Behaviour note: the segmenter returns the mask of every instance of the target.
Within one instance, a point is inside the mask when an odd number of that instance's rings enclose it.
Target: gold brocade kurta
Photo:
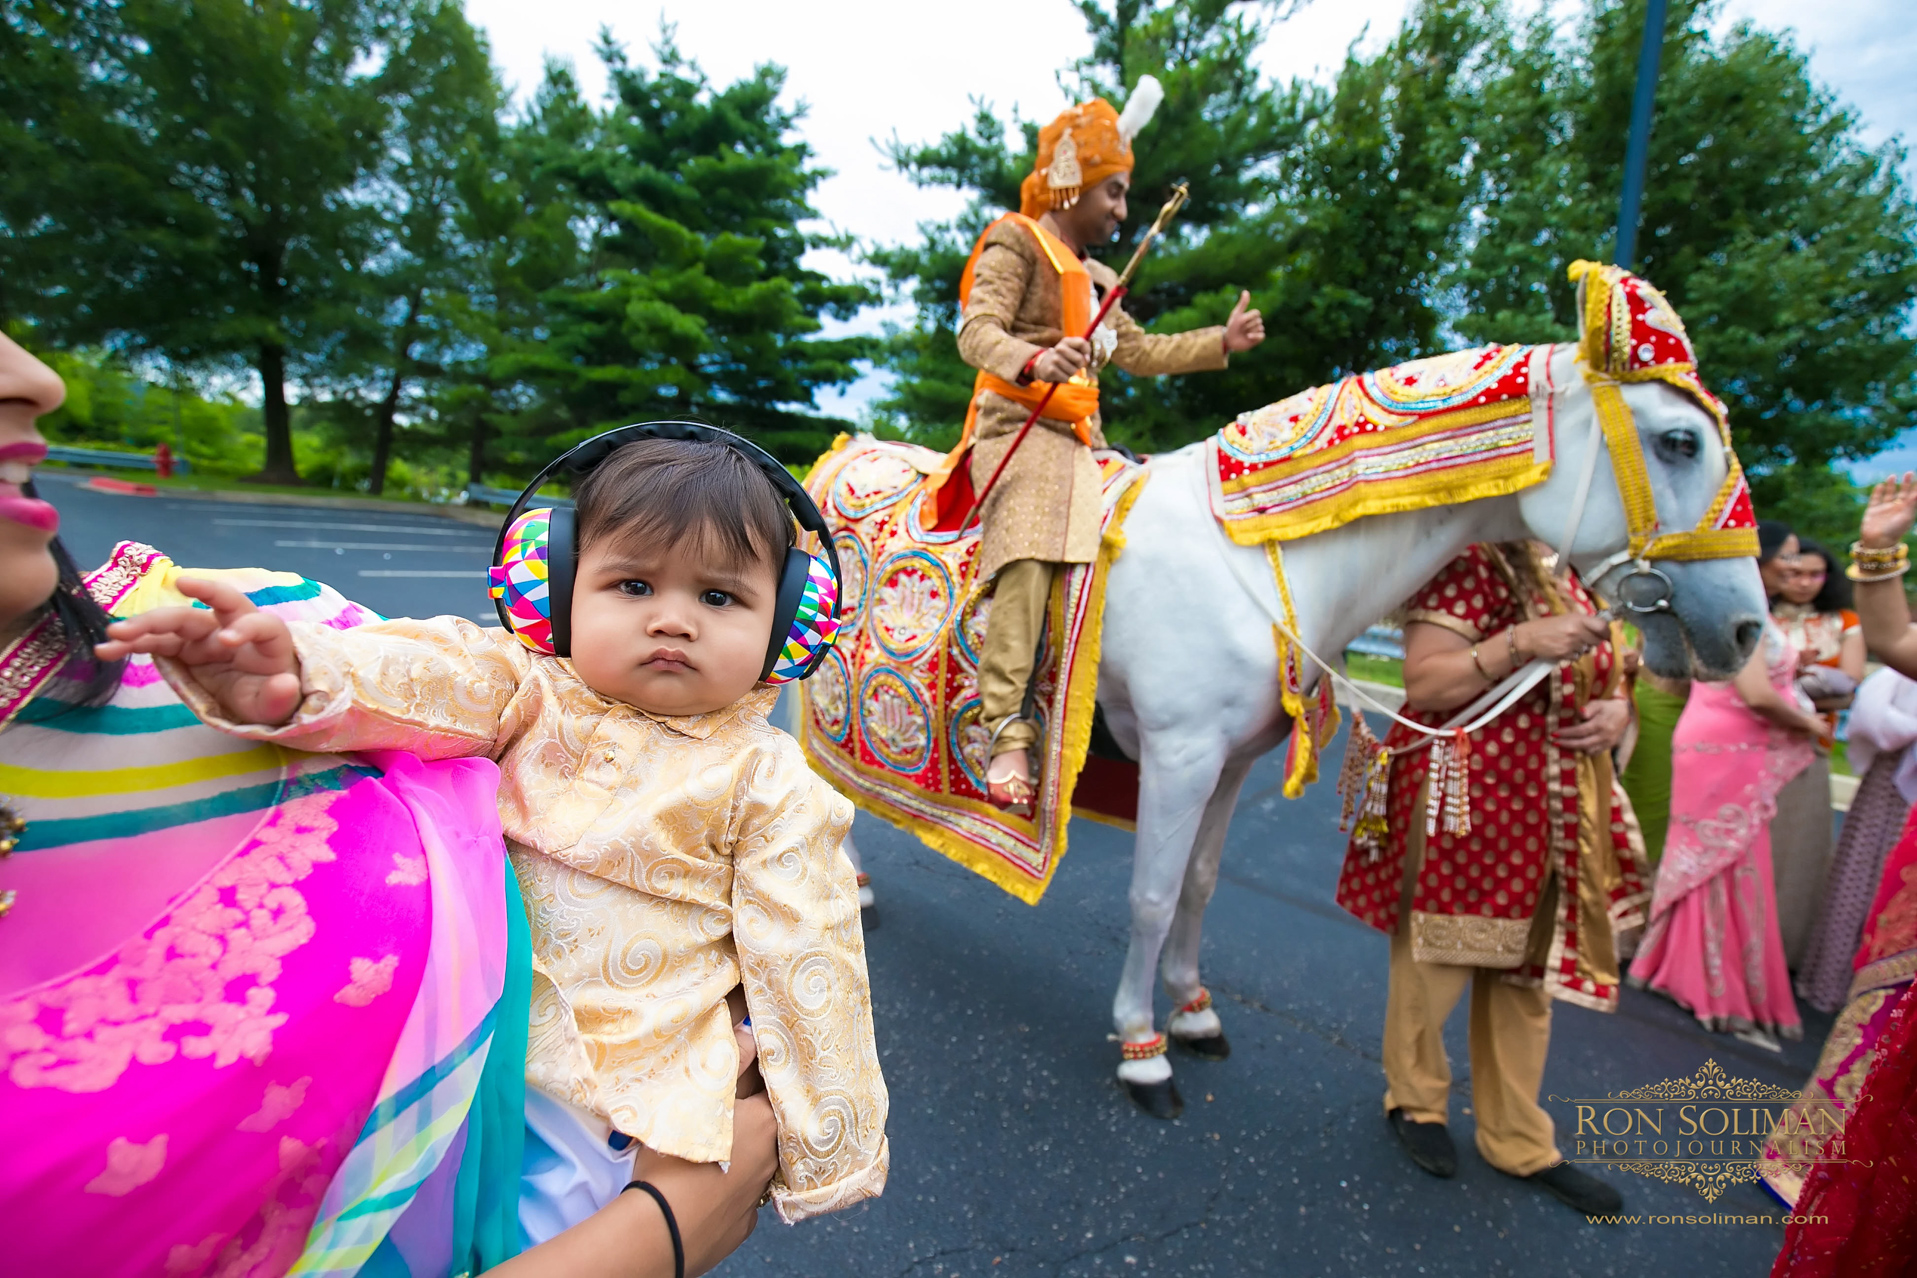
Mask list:
[[[1088,563],[1096,560],[1100,539],[1100,475],[1090,449],[1079,443],[1069,422],[1040,417],[985,500],[978,580],[989,580],[1003,564],[1020,558],[1060,563]],[[1063,340],[1060,279],[1029,231],[1007,220],[986,235],[958,336],[959,352],[968,364],[1014,383],[1031,357]],[[1120,306],[1112,307],[1094,343],[1094,372],[1109,363],[1136,375],[1165,375],[1225,368],[1222,325],[1171,335],[1147,334]],[[972,485],[981,490],[1000,464],[1031,410],[990,391],[978,391],[975,443],[970,460]],[[1117,274],[1095,259],[1084,262],[1100,297],[1117,283]],[[1098,418],[1093,416],[1093,446],[1105,446]]]
[[[295,623],[304,701],[283,727],[232,724],[182,666],[162,662],[167,678],[203,721],[238,735],[313,751],[403,749],[425,758],[492,757],[502,768],[498,811],[530,915],[534,970],[527,1076],[529,1084],[590,1110],[657,1151],[703,1163],[729,1159],[738,1055],[724,996],[742,982],[780,1135],[774,1204],[789,1223],[880,1194],[888,1174],[887,1095],[877,1060],[854,872],[841,851],[853,807],[808,769],[795,741],[766,722],[777,692],[764,688],[713,714],[667,719],[597,695],[563,659],[532,654],[508,633],[455,618],[385,621],[346,631]]]

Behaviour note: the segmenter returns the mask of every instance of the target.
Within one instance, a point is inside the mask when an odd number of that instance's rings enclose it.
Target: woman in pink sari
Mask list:
[[[1775,626],[1767,623],[1765,637],[1748,666],[1729,684],[1695,684],[1674,734],[1671,819],[1653,896],[1652,915],[1629,975],[1632,984],[1660,992],[1692,1011],[1704,1026],[1779,1051],[1774,1035],[1797,1039],[1802,1033],[1783,953],[1774,897],[1769,828],[1779,790],[1809,765],[1820,722],[1795,698],[1796,653]]]

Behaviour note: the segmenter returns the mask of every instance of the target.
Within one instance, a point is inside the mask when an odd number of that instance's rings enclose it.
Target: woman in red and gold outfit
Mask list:
[[[1821,1110],[1825,1133],[1834,1107],[1842,1127],[1820,1140],[1772,1138],[1763,1167],[1768,1182],[1795,1207],[1772,1278],[1891,1278],[1917,1272],[1917,993],[1917,814],[1913,814],[1886,860],[1858,951],[1850,990],[1800,1105]],[[1890,669],[1917,679],[1917,634],[1904,588],[1910,560],[1905,541],[1917,516],[1917,475],[1908,473],[1873,490],[1849,568],[1865,643]]]
[[[1584,1213],[1614,1213],[1622,1203],[1617,1191],[1564,1162],[1555,1145],[1552,1119],[1538,1103],[1554,997],[1606,1011],[1616,1007],[1619,971],[1614,929],[1638,922],[1646,895],[1626,802],[1616,784],[1609,752],[1628,726],[1630,710],[1613,632],[1574,575],[1558,579],[1544,566],[1544,547],[1527,542],[1474,545],[1451,562],[1406,605],[1406,717],[1441,728],[1514,670],[1541,656],[1559,663],[1526,697],[1469,738],[1425,738],[1400,724],[1390,733],[1386,830],[1378,837],[1362,824],[1347,853],[1337,895],[1341,906],[1391,937],[1389,989],[1383,1049],[1388,1120],[1418,1166],[1439,1177],[1456,1174],[1456,1152],[1445,1128],[1451,1076],[1442,1041],[1443,1024],[1468,985],[1471,990],[1470,1043],[1477,1149],[1494,1168],[1535,1183]],[[1469,779],[1462,787],[1441,784],[1447,773]],[[1441,783],[1427,788],[1435,760]]]

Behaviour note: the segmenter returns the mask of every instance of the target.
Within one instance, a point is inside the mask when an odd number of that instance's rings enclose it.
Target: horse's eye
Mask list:
[[[1699,454],[1700,442],[1696,433],[1689,430],[1671,430],[1660,435],[1657,440],[1657,450],[1667,460],[1674,460],[1679,458],[1694,459]]]

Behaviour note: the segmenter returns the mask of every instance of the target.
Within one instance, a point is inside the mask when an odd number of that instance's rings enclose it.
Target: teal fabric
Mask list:
[[[494,1040],[469,1119],[468,1150],[457,1179],[455,1217],[455,1255],[471,1256],[473,1273],[487,1270],[519,1254],[521,1240],[517,1211],[525,1129],[525,1076],[532,968],[529,924],[517,879],[509,860],[505,866],[508,919],[508,962],[503,994],[494,1015]]]
[[[507,969],[502,995],[489,1018],[492,1031],[486,1062],[465,1125],[465,1142],[454,1184],[453,1258],[452,1278],[464,1278],[501,1264],[519,1253],[522,1243],[517,1211],[525,1132],[525,1071],[532,971],[529,923],[517,880],[509,861],[505,864],[508,937]],[[415,1274],[389,1235],[359,1269],[357,1278],[443,1278],[447,1275]]]

